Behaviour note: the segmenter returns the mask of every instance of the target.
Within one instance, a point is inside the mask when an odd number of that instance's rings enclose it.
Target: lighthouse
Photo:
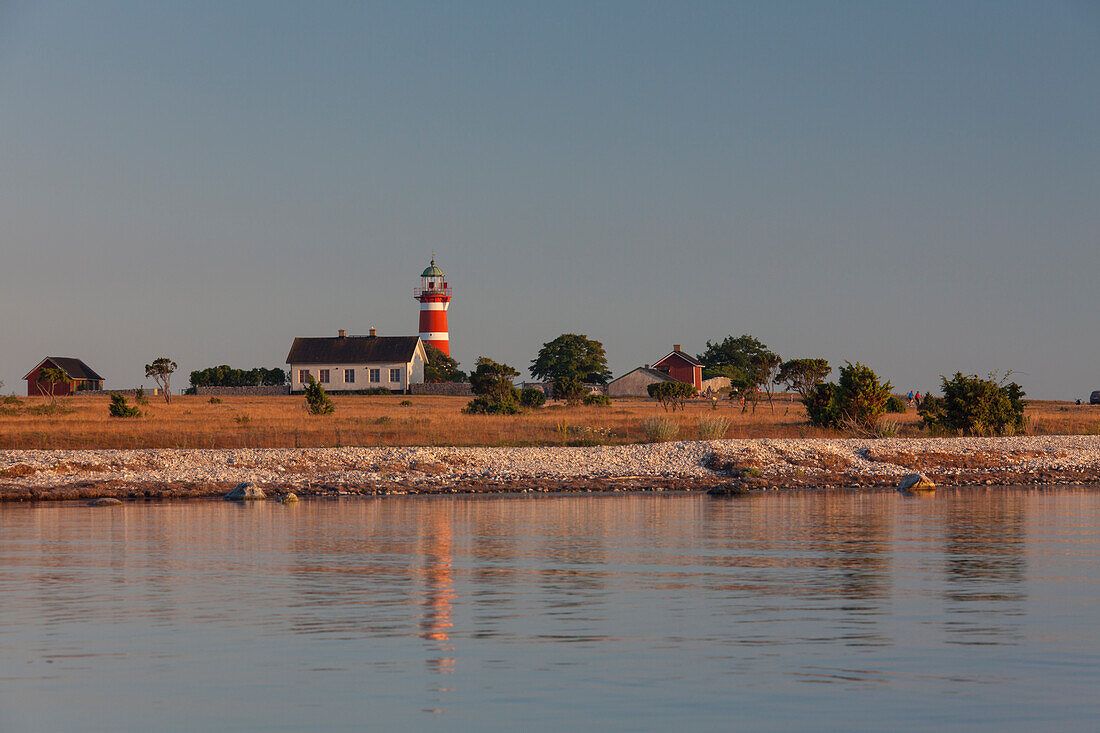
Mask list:
[[[447,318],[447,312],[452,295],[452,290],[446,281],[444,272],[436,266],[434,254],[430,264],[421,274],[421,287],[414,289],[414,298],[420,302],[419,337],[424,343],[433,345],[449,356],[449,340]]]

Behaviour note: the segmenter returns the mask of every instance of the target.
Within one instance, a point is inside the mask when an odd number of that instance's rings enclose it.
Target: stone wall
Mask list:
[[[473,395],[472,389],[469,383],[449,382],[444,383],[415,383],[410,385],[410,394],[417,395],[469,396]]]
[[[196,395],[223,396],[258,396],[287,395],[291,394],[289,385],[279,385],[275,386],[250,386],[232,387],[210,386],[197,386]]]

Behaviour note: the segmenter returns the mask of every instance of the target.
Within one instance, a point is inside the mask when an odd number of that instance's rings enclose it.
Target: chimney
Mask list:
[[[674,351],[678,352],[682,350],[681,345],[679,344],[675,344],[674,347]]]
[[[645,364],[644,367],[645,369],[649,369],[650,367],[650,365],[649,364]]]
[[[346,336],[346,329],[339,329],[338,332],[338,337],[341,338],[345,338]]]
[[[377,336],[377,332],[376,328],[372,326],[369,331],[369,336],[373,338]]]

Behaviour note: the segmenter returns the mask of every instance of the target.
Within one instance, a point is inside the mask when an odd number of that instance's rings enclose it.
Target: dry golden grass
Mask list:
[[[681,424],[680,437],[694,438],[699,417],[723,416],[731,421],[726,437],[845,437],[842,433],[809,427],[801,404],[784,396],[777,398],[773,410],[764,402],[753,415],[723,401],[715,412],[707,402],[690,403],[684,412],[665,413],[659,405],[647,400],[617,400],[609,407],[566,407],[553,405],[516,416],[464,415],[465,398],[429,396],[333,396],[337,412],[326,416],[307,415],[302,396],[257,397],[221,396],[221,403],[211,404],[208,397],[179,396],[169,405],[151,398],[141,418],[127,419],[109,418],[107,394],[71,396],[58,401],[71,412],[55,416],[28,413],[27,409],[42,406],[41,398],[20,398],[23,404],[0,413],[0,449],[312,447],[430,445],[575,445],[596,442],[616,444],[644,441],[641,423],[647,417],[667,414]],[[1100,406],[1076,406],[1069,403],[1037,401],[1028,406],[1030,433],[1067,434],[1097,433],[1100,426]],[[900,422],[900,436],[921,436],[917,414],[913,411],[889,417]]]

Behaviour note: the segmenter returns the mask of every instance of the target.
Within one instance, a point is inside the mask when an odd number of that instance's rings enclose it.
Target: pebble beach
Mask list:
[[[0,500],[12,501],[98,498],[180,498],[221,496],[239,483],[250,483],[269,491],[295,492],[298,496],[591,491],[694,491],[733,486],[747,490],[892,488],[907,474],[921,471],[942,487],[987,484],[1100,484],[1100,436],[1030,436],[998,438],[845,439],[746,439],[581,447],[349,447],[322,449],[0,450]]]

